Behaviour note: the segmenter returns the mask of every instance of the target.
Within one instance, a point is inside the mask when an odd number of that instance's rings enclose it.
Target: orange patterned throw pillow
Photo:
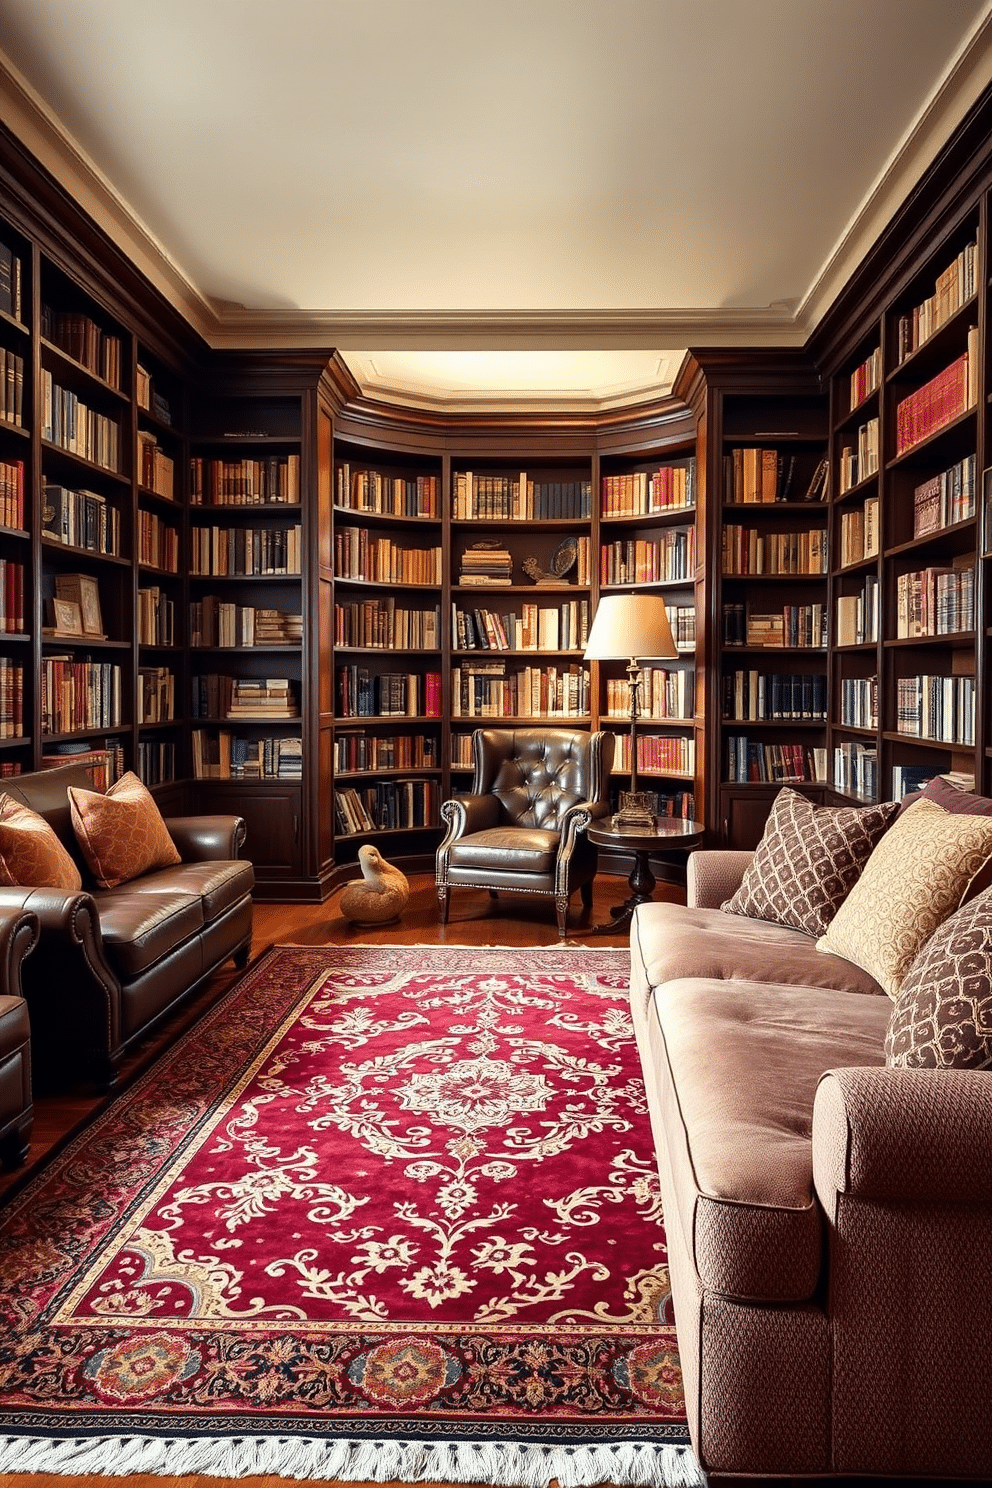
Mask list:
[[[75,834],[90,869],[100,887],[113,888],[154,869],[179,863],[181,859],[152,796],[133,772],[127,772],[103,794],[78,787],[68,787],[71,815]]]
[[[51,827],[41,816],[5,793],[0,798],[0,883],[10,886],[45,887],[74,892],[81,889],[82,882],[79,870]]]

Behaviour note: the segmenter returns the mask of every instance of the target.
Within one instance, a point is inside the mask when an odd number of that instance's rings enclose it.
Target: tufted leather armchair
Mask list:
[[[436,856],[436,884],[442,923],[447,923],[450,888],[460,886],[483,887],[494,895],[501,890],[554,897],[559,937],[565,937],[571,894],[580,888],[584,907],[590,909],[598,853],[584,833],[591,821],[610,813],[608,786],[614,746],[613,734],[555,727],[527,727],[515,729],[480,729],[473,734],[474,778],[471,793],[454,797],[440,807],[447,830]]]

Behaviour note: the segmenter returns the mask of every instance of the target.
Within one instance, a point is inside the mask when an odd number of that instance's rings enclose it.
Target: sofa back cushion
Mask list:
[[[898,811],[898,803],[892,802],[861,808],[816,806],[798,791],[783,787],[775,799],[762,838],[737,892],[721,906],[727,912],[772,922],[816,936],[823,934],[856,882],[878,841]]]
[[[817,949],[837,954],[868,970],[895,1001],[904,979],[923,944],[958,907],[972,880],[992,854],[992,817],[949,813],[931,801],[921,799],[902,814],[880,841],[850,894],[817,944]]]

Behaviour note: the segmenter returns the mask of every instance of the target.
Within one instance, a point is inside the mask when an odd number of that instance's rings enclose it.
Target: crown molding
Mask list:
[[[807,338],[814,332],[894,216],[992,81],[992,0],[986,0],[985,8],[936,83],[930,95],[864,197],[796,310],[796,322]]]

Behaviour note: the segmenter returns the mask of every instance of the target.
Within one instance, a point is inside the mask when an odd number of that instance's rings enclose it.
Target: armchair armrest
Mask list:
[[[243,818],[236,815],[211,815],[165,818],[166,826],[184,862],[223,860],[237,859],[246,840],[247,828]]]
[[[814,1184],[827,1216],[835,1216],[842,1196],[889,1206],[895,1204],[992,1204],[992,1071],[877,1068],[845,1068],[824,1074],[815,1094],[812,1131]]]
[[[496,826],[499,819],[499,802],[495,796],[462,794],[454,797],[441,804],[440,813],[448,828],[443,846],[450,841],[481,830]]]
[[[704,850],[690,852],[687,863],[687,905],[692,908],[717,908],[739,888],[745,873],[754,857],[753,851],[722,849]]]

